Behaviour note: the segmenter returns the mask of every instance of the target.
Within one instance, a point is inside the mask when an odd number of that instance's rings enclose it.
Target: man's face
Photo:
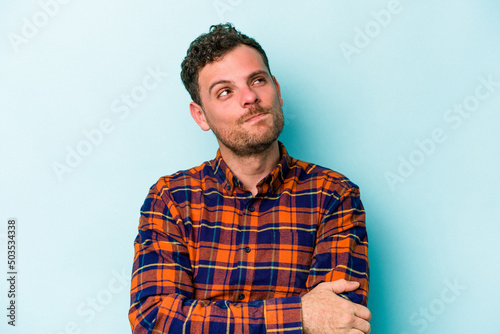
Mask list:
[[[281,108],[283,102],[281,98],[279,85],[275,78],[271,76],[258,51],[245,45],[240,45],[228,53],[220,60],[206,65],[199,73],[198,82],[202,106],[192,102],[190,106],[192,116],[202,129],[206,131],[212,129],[221,146],[225,146],[238,156],[247,156],[265,151],[272,144],[276,141],[283,128],[284,120]]]

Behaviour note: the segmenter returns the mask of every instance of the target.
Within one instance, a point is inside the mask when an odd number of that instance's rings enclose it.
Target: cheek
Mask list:
[[[213,126],[220,128],[232,126],[236,123],[238,118],[235,114],[233,109],[227,108],[224,109],[220,109],[216,111],[217,112],[213,111],[211,113],[207,115],[207,120],[210,125]]]
[[[282,106],[283,104],[283,102],[281,98],[275,90],[273,89],[274,90],[264,92],[261,94],[261,98],[263,101],[269,101],[266,103],[270,103],[273,105],[278,105]]]

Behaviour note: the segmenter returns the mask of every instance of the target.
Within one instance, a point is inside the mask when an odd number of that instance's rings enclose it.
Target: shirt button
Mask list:
[[[231,189],[231,185],[227,185],[226,188],[229,192]]]
[[[245,252],[248,253],[251,251],[251,248],[247,246],[246,248],[245,246]]]
[[[239,300],[243,300],[245,298],[244,294],[241,294],[238,296]]]
[[[256,211],[255,210],[255,209],[252,205],[250,208],[249,206],[249,211],[252,212]]]

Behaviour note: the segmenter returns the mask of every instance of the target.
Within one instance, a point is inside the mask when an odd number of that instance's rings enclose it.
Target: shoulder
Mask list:
[[[308,162],[292,158],[291,161],[291,172],[298,184],[308,184],[317,188],[320,188],[327,191],[332,191],[340,195],[347,192],[359,193],[359,187],[347,177],[343,174],[332,169]]]
[[[166,192],[170,192],[170,193],[185,189],[192,189],[201,188],[203,184],[209,180],[214,179],[213,169],[212,166],[213,160],[211,161],[207,161],[198,166],[188,169],[179,171],[173,174],[160,177],[156,183],[151,188],[151,192],[155,192],[157,194],[162,195]]]

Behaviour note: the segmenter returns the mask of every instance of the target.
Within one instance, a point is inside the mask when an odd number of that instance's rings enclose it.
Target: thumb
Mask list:
[[[355,281],[348,281],[344,279],[340,279],[332,282],[326,282],[322,283],[326,289],[331,289],[334,293],[339,294],[344,292],[348,292],[356,290],[360,285],[360,283]]]

